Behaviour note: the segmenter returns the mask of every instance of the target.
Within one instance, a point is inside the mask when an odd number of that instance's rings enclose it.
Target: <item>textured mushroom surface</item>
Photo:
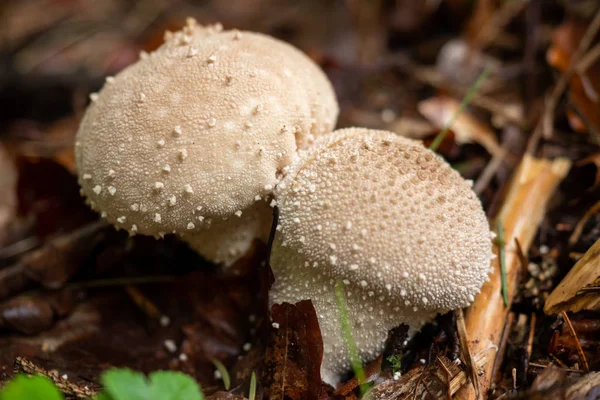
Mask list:
[[[207,229],[200,230],[191,235],[184,236],[184,240],[203,257],[217,263],[221,263],[227,266],[247,253],[255,239],[261,240],[266,243],[270,233],[273,210],[266,202],[258,202],[239,216],[235,215],[226,220],[216,219],[208,222]]]
[[[275,277],[271,302],[278,303],[311,299],[317,312],[324,341],[323,379],[335,384],[341,375],[349,370],[350,364],[340,327],[334,289],[336,281],[343,282],[354,337],[363,362],[376,357],[381,353],[388,330],[402,323],[416,329],[438,313],[469,305],[488,276],[492,251],[488,222],[478,199],[467,182],[440,157],[419,143],[388,132],[353,128],[338,131],[320,139],[293,164],[275,192],[280,217],[271,257],[271,264]]]
[[[308,57],[288,44],[262,34],[224,30],[219,26],[201,27],[191,20],[182,31],[166,35],[165,44],[151,54],[142,53],[141,59],[114,77],[109,78],[101,91],[91,96],[92,101],[84,117],[76,138],[76,158],[80,184],[91,206],[102,213],[110,222],[131,232],[152,235],[176,232],[193,234],[206,228],[208,220],[225,220],[245,212],[258,201],[264,201],[278,180],[282,168],[295,159],[298,149],[313,141],[315,137],[332,130],[337,117],[338,107],[331,85],[323,73]]]

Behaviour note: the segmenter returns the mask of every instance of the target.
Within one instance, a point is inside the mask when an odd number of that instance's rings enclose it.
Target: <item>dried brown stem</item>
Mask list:
[[[62,393],[68,396],[71,396],[77,399],[89,399],[94,397],[98,394],[95,390],[91,389],[87,386],[83,386],[73,382],[57,374],[47,370],[22,357],[17,357],[14,364],[14,369],[13,371],[15,374],[22,373],[30,375],[41,375],[50,379]]]
[[[462,309],[458,309],[456,313],[457,319],[457,329],[460,341],[461,349],[467,370],[469,376],[476,395],[477,400],[481,398],[480,386],[478,377],[478,373],[469,347],[469,337],[466,329],[464,313]]]
[[[589,372],[589,365],[586,358],[585,354],[583,351],[580,341],[567,314],[564,310],[561,314],[563,319],[567,325],[571,335],[575,341],[575,344],[578,354],[583,366],[583,370],[586,372]]]
[[[526,349],[527,353],[527,359],[529,363],[529,361],[531,357],[533,346],[533,342],[535,334],[536,326],[536,314],[532,313],[530,317],[530,326]]]
[[[498,377],[506,349],[509,336],[514,321],[515,315],[512,311],[508,315],[506,323],[503,330],[500,343],[498,349],[497,356],[494,363],[490,380],[492,386],[498,381],[497,377]]]
[[[130,297],[139,309],[145,314],[152,319],[159,320],[162,315],[160,311],[154,303],[150,300],[136,287],[132,285],[125,286],[126,291]]]
[[[546,206],[559,183],[566,176],[571,164],[567,159],[548,160],[535,158],[526,154],[510,183],[502,206],[496,218],[501,221],[505,231],[506,255],[506,273],[509,299],[511,303],[518,285],[521,262],[515,249],[515,237],[519,242],[526,253],[545,214]],[[467,332],[469,336],[471,353],[476,354],[496,348],[500,343],[501,337],[510,307],[504,306],[501,290],[502,286],[499,261],[496,259],[491,262],[494,270],[490,282],[485,284],[471,307],[466,311],[465,318]],[[487,361],[483,367],[483,374],[480,378],[480,390],[485,396],[491,384],[490,380],[497,353],[491,350]],[[476,395],[472,387],[468,386],[457,393],[457,399],[475,399]]]

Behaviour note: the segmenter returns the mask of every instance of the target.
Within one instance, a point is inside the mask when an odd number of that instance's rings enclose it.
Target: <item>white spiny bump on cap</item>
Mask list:
[[[291,165],[287,175],[274,191],[279,208],[279,225],[275,235],[270,261],[275,279],[271,292],[271,304],[311,299],[316,310],[323,338],[324,350],[321,375],[326,382],[334,384],[352,367],[341,333],[334,287],[336,281],[343,282],[353,334],[362,363],[376,358],[383,348],[388,330],[402,323],[408,324],[413,332],[438,313],[468,306],[488,276],[492,249],[488,222],[479,200],[468,183],[439,156],[419,143],[388,132],[349,128],[321,137]],[[357,267],[362,263],[368,263],[368,268]],[[318,268],[305,268],[316,263]]]

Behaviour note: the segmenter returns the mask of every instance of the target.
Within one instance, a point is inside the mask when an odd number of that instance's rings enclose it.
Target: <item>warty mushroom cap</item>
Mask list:
[[[311,299],[317,312],[324,343],[324,356],[321,370],[323,379],[334,385],[349,368],[350,362],[341,331],[334,289],[336,281],[343,281],[353,335],[363,362],[380,355],[388,330],[404,322],[415,330],[439,313],[469,305],[488,278],[492,248],[488,223],[480,202],[468,183],[440,157],[419,143],[389,132],[350,127],[321,138],[294,163],[275,191],[280,216],[271,256],[271,264],[275,278],[271,296],[271,304]]]
[[[296,157],[297,149],[309,143],[317,136],[332,130],[337,117],[338,107],[331,85],[321,70],[305,55],[290,45],[262,34],[236,31],[223,31],[220,25],[202,27],[190,20],[182,31],[167,35],[166,42],[152,54],[142,53],[141,59],[108,81],[100,92],[91,96],[92,101],[83,119],[76,138],[76,159],[81,187],[91,206],[104,214],[108,221],[131,232],[156,236],[173,232],[190,234],[203,230],[206,220],[227,219],[245,211],[268,196],[278,181],[280,170]]]
[[[197,231],[192,235],[185,235],[183,238],[194,250],[205,258],[218,264],[222,264],[227,267],[248,252],[254,240],[260,240],[266,243],[270,233],[273,210],[267,203],[259,201],[240,215],[234,215],[226,220],[218,219],[209,220],[205,229]]]

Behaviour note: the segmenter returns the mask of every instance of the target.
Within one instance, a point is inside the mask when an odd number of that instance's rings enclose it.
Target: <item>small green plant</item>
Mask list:
[[[341,328],[348,351],[353,370],[360,386],[361,395],[365,395],[369,388],[369,385],[366,381],[366,375],[364,369],[360,360],[357,346],[352,335],[352,328],[348,313],[347,308],[343,285],[342,281],[337,281],[335,286],[336,300],[338,308],[338,313],[340,317]]]
[[[102,374],[101,379],[104,389],[94,400],[204,400],[203,395],[198,384],[189,376],[179,372],[167,371],[159,371],[152,373],[146,378],[143,374],[127,369],[111,369]],[[33,376],[19,375],[0,390],[0,400],[64,400],[60,392],[48,378],[41,376]]]
[[[62,400],[63,396],[50,379],[42,376],[34,376],[30,377],[25,375],[19,375],[11,381],[6,384],[0,391],[0,400]]]
[[[401,372],[402,364],[402,357],[400,354],[396,354],[388,357],[386,359],[389,363],[391,367],[392,371],[392,374],[395,376],[399,373]]]
[[[219,372],[220,375],[224,385],[225,390],[229,390],[230,386],[231,383],[230,378],[228,371],[224,365],[223,363],[216,359],[212,360],[214,366],[216,367]]]
[[[255,400],[256,396],[256,391],[257,387],[256,376],[255,372],[253,371],[251,376],[249,390],[249,394],[248,399],[251,400]]]

